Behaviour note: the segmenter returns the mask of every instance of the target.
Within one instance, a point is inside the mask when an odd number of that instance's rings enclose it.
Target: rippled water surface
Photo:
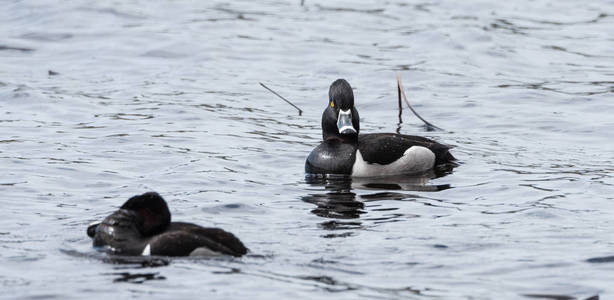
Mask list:
[[[0,298],[135,298],[302,299],[431,299],[585,299],[597,295],[604,299],[614,298],[614,29],[613,1],[445,1],[421,2],[380,1],[285,1],[132,1],[2,1],[0,20]],[[399,132],[427,136],[452,146],[461,166],[443,174],[368,180],[307,180],[304,175],[304,158],[321,140],[320,117],[326,105],[329,84],[339,77],[352,83],[363,132]],[[252,252],[240,259],[113,259],[95,251],[84,231],[89,223],[110,214],[130,196],[153,189],[168,200],[174,219],[225,228],[240,237]],[[445,130],[428,131],[405,109],[401,125],[397,116],[396,72],[401,75],[407,95],[422,116]],[[304,110],[303,116],[257,84],[265,82]]]

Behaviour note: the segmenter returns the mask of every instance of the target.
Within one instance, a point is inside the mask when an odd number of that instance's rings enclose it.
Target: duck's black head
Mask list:
[[[354,98],[352,89],[349,83],[343,79],[338,79],[331,84],[329,91],[329,101],[328,106],[325,110],[322,117],[322,121],[323,139],[340,139],[344,141],[354,142],[357,141],[359,130],[359,116],[357,111],[354,106]]]
[[[140,195],[134,196],[122,205],[121,209],[129,210],[135,212],[137,216],[137,226],[139,230],[144,236],[149,236],[164,231],[169,224],[170,224],[171,218],[170,212],[164,199],[157,192],[150,192]]]
[[[94,246],[109,246],[114,252],[128,254],[139,254],[142,249],[142,244],[147,238],[162,232],[166,230],[170,224],[171,216],[167,205],[163,198],[158,194],[154,192],[149,192],[144,194],[132,197],[122,205],[120,209],[116,211],[107,217],[100,223],[89,226],[87,230],[87,234],[94,239]]]

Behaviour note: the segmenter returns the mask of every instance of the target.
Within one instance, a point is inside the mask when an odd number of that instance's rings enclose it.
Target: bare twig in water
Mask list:
[[[401,93],[401,89],[399,84],[397,85],[398,99],[399,116],[398,114],[399,122],[400,125],[402,122],[402,110],[403,110],[402,106],[402,102],[401,97],[402,99]]]
[[[400,74],[397,74],[397,82],[398,90],[403,97],[403,98],[405,102],[409,108],[418,118],[424,122],[427,127],[427,130],[437,129],[439,130],[443,130],[442,128],[438,127],[427,121],[418,114],[412,107],[406,97],[402,83],[401,84]]]
[[[396,133],[399,134],[400,134],[402,122],[402,108],[401,91],[399,85],[397,85],[398,99],[398,106],[399,110],[398,117],[399,121],[397,125]]]
[[[292,106],[298,110],[300,117],[302,114],[302,110],[298,107],[282,96],[265,85],[263,83],[259,82],[260,85],[274,94]]]

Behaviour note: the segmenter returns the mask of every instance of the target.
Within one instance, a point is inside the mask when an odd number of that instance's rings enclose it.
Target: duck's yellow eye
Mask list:
[[[334,103],[332,100],[330,105],[333,109],[334,107]]]

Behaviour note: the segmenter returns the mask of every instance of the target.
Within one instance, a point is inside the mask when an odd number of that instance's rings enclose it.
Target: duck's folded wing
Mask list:
[[[378,133],[376,134],[369,134],[359,135],[358,148],[363,158],[366,162],[386,165],[391,163],[402,157],[406,150],[414,146],[421,146],[429,149],[435,154],[436,160],[436,165],[448,162],[455,159],[449,152],[449,147],[424,137],[387,133]]]
[[[187,256],[195,250],[199,248],[205,248],[221,254],[236,256],[241,256],[247,253],[247,249],[240,240],[231,233],[218,228],[209,228],[197,227],[186,230],[182,230],[170,231],[153,238],[150,242],[150,249],[151,255],[174,256]]]

